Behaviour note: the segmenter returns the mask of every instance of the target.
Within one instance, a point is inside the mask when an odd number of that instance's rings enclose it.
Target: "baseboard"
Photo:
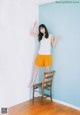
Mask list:
[[[71,104],[58,100],[53,98],[52,101],[59,103],[72,108],[80,111],[80,108]]]

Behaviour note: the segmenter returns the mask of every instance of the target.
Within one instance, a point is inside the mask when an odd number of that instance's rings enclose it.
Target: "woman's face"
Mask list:
[[[41,27],[40,28],[40,32],[44,34],[45,34],[45,28]]]

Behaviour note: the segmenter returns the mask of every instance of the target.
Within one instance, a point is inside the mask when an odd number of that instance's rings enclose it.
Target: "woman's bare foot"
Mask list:
[[[33,86],[35,83],[33,80],[30,85]]]

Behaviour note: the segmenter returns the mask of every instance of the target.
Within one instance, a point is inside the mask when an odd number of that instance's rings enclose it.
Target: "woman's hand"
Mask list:
[[[60,38],[60,36],[55,36],[54,38],[57,40],[61,39]]]
[[[33,25],[36,26],[37,25],[37,21],[35,21]]]

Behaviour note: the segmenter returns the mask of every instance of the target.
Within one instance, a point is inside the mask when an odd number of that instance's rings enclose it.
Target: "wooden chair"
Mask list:
[[[52,101],[52,84],[53,78],[55,71],[52,71],[48,72],[44,72],[44,75],[43,82],[39,83],[33,85],[33,103],[34,101],[34,95],[35,91],[40,93],[41,94],[40,99],[41,97],[43,104],[44,102],[44,98],[50,97],[51,99],[51,103]],[[45,89],[49,91],[49,94],[45,94],[44,89],[45,91]],[[37,89],[39,90],[36,90]]]

